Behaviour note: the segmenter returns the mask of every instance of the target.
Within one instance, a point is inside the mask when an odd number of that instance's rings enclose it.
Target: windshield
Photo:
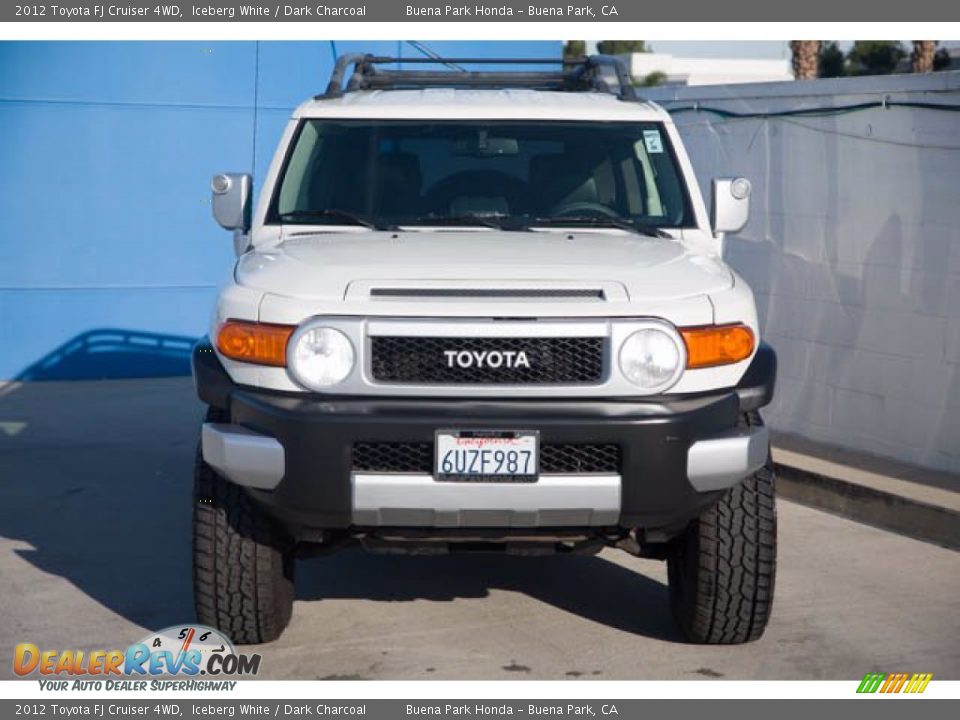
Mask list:
[[[524,227],[558,225],[593,225],[643,229],[683,227],[693,225],[689,202],[668,136],[660,123],[492,121],[356,121],[304,120],[300,126],[270,206],[267,223],[358,225],[380,228],[417,225]]]

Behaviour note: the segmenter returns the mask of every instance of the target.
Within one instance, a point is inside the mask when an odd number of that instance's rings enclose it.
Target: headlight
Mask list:
[[[308,389],[323,389],[341,382],[349,375],[353,368],[355,360],[354,349],[349,339],[341,331],[328,327],[307,325],[299,329],[291,339],[287,354],[288,367],[293,379]]]
[[[619,356],[620,370],[626,378],[646,391],[655,392],[667,389],[677,381],[684,368],[685,362],[685,351],[682,342],[677,334],[665,326],[655,325],[638,330],[630,335],[621,346]]]

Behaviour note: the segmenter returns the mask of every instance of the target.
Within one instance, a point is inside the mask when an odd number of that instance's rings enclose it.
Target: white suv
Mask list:
[[[209,336],[193,353],[198,396],[209,405],[197,463],[194,518],[194,580],[198,619],[247,644],[278,638],[292,615],[294,558],[353,545],[380,552],[596,552],[608,546],[668,561],[670,598],[678,625],[690,640],[709,643],[739,643],[760,637],[769,616],[774,587],[776,522],[768,434],[757,411],[772,398],[776,366],[774,351],[760,341],[752,290],[721,259],[723,233],[739,231],[747,220],[750,185],[745,179],[715,179],[709,217],[683,145],[667,112],[637,98],[621,63],[599,55],[546,70],[515,60],[521,71],[465,72],[452,60],[428,71],[414,61],[356,55],[340,58],[326,93],[300,105],[287,126],[254,210],[250,176],[219,173],[212,181],[214,215],[234,236],[238,258],[231,280],[221,289]]]

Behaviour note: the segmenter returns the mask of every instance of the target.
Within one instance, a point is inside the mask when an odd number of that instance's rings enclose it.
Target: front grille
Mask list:
[[[430,442],[357,442],[352,447],[352,466],[354,471],[378,473],[407,473],[430,474],[434,471],[434,444]],[[540,474],[550,474],[620,473],[620,447],[615,444],[565,444],[543,444],[540,449]]]
[[[542,446],[540,453],[540,465],[542,473],[620,473],[620,447],[615,444],[556,444]]]
[[[378,382],[422,384],[583,384],[600,382],[603,373],[605,339],[600,337],[561,338],[473,338],[376,336],[371,339],[372,376]],[[526,362],[520,360],[522,352]]]
[[[369,472],[421,473],[428,474],[433,472],[433,443],[397,442],[362,442],[353,444],[352,455],[352,467],[354,471]]]

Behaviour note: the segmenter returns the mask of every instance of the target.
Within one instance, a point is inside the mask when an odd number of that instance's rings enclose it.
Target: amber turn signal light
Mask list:
[[[687,369],[704,368],[735,363],[750,357],[754,349],[755,341],[753,331],[745,325],[733,324],[733,325],[681,328],[680,332],[687,349]]]
[[[218,331],[216,343],[219,351],[227,357],[238,361],[275,366],[285,366],[287,343],[296,326],[277,325],[235,320],[228,320],[221,325]]]

